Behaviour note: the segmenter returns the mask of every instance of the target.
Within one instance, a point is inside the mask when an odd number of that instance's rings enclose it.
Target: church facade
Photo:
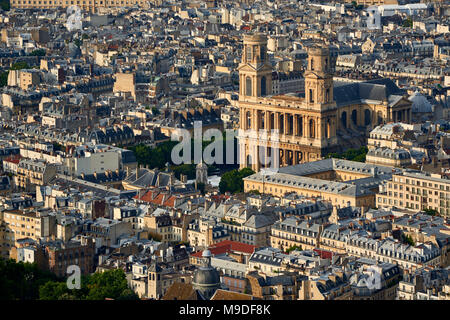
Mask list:
[[[305,79],[304,97],[296,94],[272,95],[272,68],[267,55],[267,37],[261,34],[244,35],[243,56],[238,70],[240,83],[239,98],[240,120],[239,140],[240,168],[249,167],[257,171],[276,162],[280,166],[292,165],[322,159],[327,153],[341,151],[347,148],[358,147],[366,143],[365,138],[372,128],[379,124],[395,121],[411,122],[411,103],[397,86],[390,79],[379,79],[366,82],[352,83],[340,83],[333,81],[329,49],[323,46],[315,46],[308,49],[308,65],[304,75]]]

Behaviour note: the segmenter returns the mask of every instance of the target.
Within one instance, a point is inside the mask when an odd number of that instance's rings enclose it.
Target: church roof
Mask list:
[[[382,101],[397,102],[399,99],[391,99],[397,97],[402,97],[403,91],[390,79],[383,78],[381,79],[376,79],[363,82],[344,84],[334,82],[334,100],[336,101],[337,107],[359,102],[363,100]]]

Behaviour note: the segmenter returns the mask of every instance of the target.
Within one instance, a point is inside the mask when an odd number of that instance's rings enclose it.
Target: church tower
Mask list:
[[[321,110],[326,109],[333,103],[333,77],[331,73],[330,58],[329,48],[316,46],[308,49],[308,65],[305,74],[305,99],[307,104]]]
[[[149,268],[148,279],[148,296],[151,298],[156,299],[160,299],[163,294],[162,290],[161,281],[161,274],[162,270],[161,268],[156,261],[151,264]]]
[[[253,35],[245,35],[243,41],[244,46],[241,63],[238,68],[239,74],[240,91],[239,92],[240,100],[250,100],[248,99],[270,95],[272,92],[272,67],[269,61],[267,53],[267,36],[260,34],[255,34]]]

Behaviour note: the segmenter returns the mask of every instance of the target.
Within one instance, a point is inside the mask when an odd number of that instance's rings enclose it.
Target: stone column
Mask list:
[[[293,151],[293,165],[299,164],[298,163],[298,151]]]
[[[257,144],[253,146],[254,154],[255,155],[251,158],[253,159],[252,170],[255,170],[253,171],[258,172],[260,169],[259,149],[259,148],[258,144]]]
[[[295,137],[297,137],[298,127],[297,118],[298,120],[298,115],[296,114],[294,114],[292,118],[292,123],[294,126],[294,130],[292,131],[292,135]]]
[[[247,159],[245,150],[245,143],[241,140],[240,139],[239,149],[240,155],[239,153],[240,168],[243,168],[247,166],[247,162],[246,164]]]
[[[254,124],[254,128],[258,134],[259,131],[260,125],[260,111],[258,110],[254,110],[254,118],[255,120]]]
[[[274,115],[274,129],[278,129],[278,130],[280,129],[279,122],[279,117],[280,113],[279,112],[275,112]]]
[[[288,131],[289,123],[289,115],[288,113],[284,113],[284,134],[287,135],[289,134],[289,129]]]
[[[303,136],[307,138],[309,138],[309,117],[305,116],[303,118],[304,127],[303,125]]]

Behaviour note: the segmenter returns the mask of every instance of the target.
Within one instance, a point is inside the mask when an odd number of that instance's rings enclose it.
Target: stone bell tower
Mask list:
[[[308,65],[305,74],[305,102],[309,105],[313,105],[319,109],[323,109],[327,107],[327,105],[333,104],[333,77],[331,73],[329,48],[327,47],[315,46],[308,49]]]
[[[243,41],[244,45],[241,63],[238,68],[239,72],[239,77],[240,89],[239,94],[240,100],[247,100],[253,98],[269,95],[272,93],[272,66],[268,60],[267,49],[267,36],[260,34],[255,34],[251,35],[245,35]]]

